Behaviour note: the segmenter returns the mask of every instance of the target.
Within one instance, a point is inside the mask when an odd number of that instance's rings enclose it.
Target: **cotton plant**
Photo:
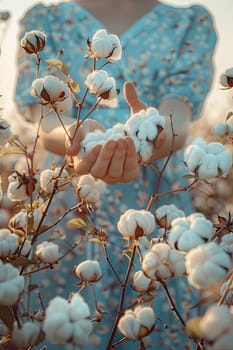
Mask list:
[[[88,305],[83,298],[79,293],[74,293],[71,298],[69,302],[65,299],[58,296],[51,300],[46,310],[45,318],[43,324],[43,329],[47,338],[52,344],[67,345],[72,345],[74,349],[79,349],[79,346],[88,345],[93,327],[90,318],[90,310]]]
[[[8,228],[0,232],[0,304],[17,312],[19,324],[15,315],[9,328],[0,322],[0,335],[10,337],[14,345],[25,350],[41,343],[43,336],[50,342],[74,350],[88,345],[93,332],[96,319],[91,319],[91,311],[84,298],[78,293],[73,293],[72,287],[67,299],[57,296],[49,301],[44,314],[31,314],[30,320],[25,321],[19,311],[18,303],[23,303],[29,295],[26,282],[29,275],[50,267],[64,258],[58,245],[53,241],[54,235],[60,234],[59,222],[74,208],[77,216],[78,227],[82,232],[80,240],[87,240],[87,234],[96,235],[104,234],[104,242],[90,239],[93,243],[103,244],[107,262],[110,258],[108,254],[109,245],[107,236],[102,229],[95,227],[95,216],[91,213],[98,210],[107,187],[105,183],[89,175],[78,176],[72,173],[72,165],[66,156],[62,166],[53,165],[50,169],[40,169],[35,173],[32,168],[35,155],[27,152],[21,144],[17,143],[18,150],[26,156],[27,173],[17,170],[10,175],[7,195],[17,210],[9,221]],[[157,208],[153,213],[147,208],[139,210],[128,209],[119,216],[117,227],[119,238],[126,244],[121,254],[127,256],[129,263],[126,277],[119,285],[123,292],[127,286],[132,288],[137,295],[133,309],[124,309],[124,292],[120,301],[115,327],[112,331],[113,340],[117,328],[122,337],[121,341],[131,340],[145,345],[151,333],[157,331],[155,311],[149,304],[140,304],[145,300],[153,300],[161,283],[164,287],[169,279],[187,277],[188,283],[203,292],[220,285],[219,301],[229,308],[223,310],[221,305],[216,310],[209,309],[206,314],[199,316],[199,334],[208,344],[208,350],[228,350],[228,343],[232,344],[232,324],[230,307],[232,303],[232,287],[230,273],[232,266],[232,232],[215,234],[213,224],[200,213],[185,216],[184,212],[171,203]],[[122,48],[119,38],[105,30],[99,30],[87,40],[88,52],[85,58],[93,60],[93,68],[84,81],[85,92],[83,98],[75,93],[79,92],[78,85],[72,79],[65,64],[57,58],[45,61],[57,70],[57,74],[40,75],[40,55],[48,40],[45,32],[33,30],[26,33],[20,44],[28,54],[36,56],[36,79],[32,82],[31,94],[41,106],[45,119],[50,112],[55,112],[69,140],[73,141],[62,120],[62,113],[69,111],[73,107],[77,107],[77,129],[87,117],[82,112],[86,94],[96,95],[96,101],[93,110],[100,105],[107,107],[116,107],[119,93],[116,80],[103,69],[105,65],[112,64],[122,58]],[[97,130],[86,134],[81,143],[80,158],[84,157],[97,144],[104,145],[107,141],[127,137],[132,137],[140,165],[147,165],[153,159],[155,142],[165,125],[165,119],[155,107],[147,107],[135,113],[124,123],[118,123],[104,131]],[[188,146],[185,155],[185,164],[194,177],[205,180],[227,175],[232,166],[232,158],[223,145],[217,142],[208,143],[201,139]],[[82,289],[101,280],[105,276],[99,261],[87,259],[73,266],[73,273]],[[78,204],[64,212],[56,207],[59,217],[58,221],[49,226],[47,220],[50,216],[50,205],[55,203],[54,195],[70,189],[74,191]],[[8,122],[0,118],[0,151],[5,152],[11,142],[15,140]],[[233,87],[233,75],[230,69],[220,78],[225,89]],[[216,128],[216,134],[230,135],[232,129],[226,125]],[[162,240],[156,235],[157,226],[166,230],[166,236]],[[136,254],[141,263],[141,270],[134,271]],[[79,218],[79,213],[90,218],[91,226],[86,225],[85,219]],[[42,235],[53,229],[48,239]],[[36,146],[39,129],[33,145]],[[169,302],[172,298],[167,287]],[[78,243],[71,247],[71,254]],[[66,240],[65,232],[61,239]],[[175,306],[173,312],[178,314]],[[39,234],[41,239],[37,242]]]
[[[204,139],[198,138],[186,147],[184,154],[184,162],[188,170],[194,175],[203,180],[215,178],[221,176],[226,176],[232,167],[232,155],[230,151],[226,150],[223,144],[219,142],[212,142],[208,143],[204,141]]]

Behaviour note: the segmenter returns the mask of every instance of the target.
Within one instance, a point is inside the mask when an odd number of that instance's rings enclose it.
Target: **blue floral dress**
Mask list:
[[[186,8],[177,8],[163,4],[159,4],[143,16],[120,36],[123,52],[122,59],[104,68],[114,77],[121,92],[119,96],[119,105],[117,109],[100,108],[91,115],[107,128],[118,122],[124,122],[129,116],[129,110],[122,93],[123,83],[128,80],[135,82],[141,98],[149,106],[157,106],[166,98],[178,98],[188,103],[192,109],[194,120],[200,116],[204,100],[210,88],[213,70],[212,55],[216,41],[216,35],[210,14],[202,6],[193,6]],[[96,30],[104,28],[103,24],[85,9],[75,2],[66,2],[48,7],[40,3],[28,11],[22,20],[21,37],[25,32],[35,29],[42,30],[49,36],[44,50],[40,55],[46,59],[55,58],[62,49],[61,60],[67,64],[72,78],[78,81],[81,88],[80,97],[84,89],[84,81],[91,68],[91,62],[83,57],[87,52],[86,42]],[[83,246],[61,263],[57,269],[39,274],[36,282],[42,285],[42,294],[46,305],[53,296],[60,295],[67,298],[69,292],[77,290],[76,281],[72,273],[73,266],[85,258],[94,258],[100,260],[104,271],[104,278],[95,285],[96,299],[101,303],[105,312],[100,323],[96,325],[90,340],[90,345],[85,349],[105,349],[111,331],[112,323],[119,299],[119,291],[118,282],[104,259],[104,253],[100,246],[96,248],[94,242],[87,246]],[[101,209],[96,212],[98,227],[104,229],[108,236],[111,258],[121,277],[126,269],[129,260],[122,256],[122,242],[116,226],[120,214],[127,209],[145,209],[149,199],[154,191],[156,176],[154,169],[143,166],[141,179],[127,184],[109,185],[103,198]],[[170,306],[162,290],[158,289],[155,301],[156,316],[162,320],[156,322],[156,330],[151,337],[151,345],[153,349],[168,350],[195,349],[194,343],[179,331],[183,326],[170,310]],[[22,54],[19,58],[19,74],[17,82],[15,99],[19,109],[23,112],[25,106],[35,103],[35,99],[30,94],[31,83],[35,78],[35,62],[34,57]],[[186,185],[186,180],[182,177],[185,173],[182,150],[173,155],[167,166],[159,186],[159,192],[165,192]],[[189,319],[194,312],[190,307],[195,303],[194,292],[184,278],[168,281],[169,288],[184,319]],[[160,205],[173,203],[188,214],[192,212],[191,195],[187,192],[178,193],[161,196],[154,204],[152,212]],[[96,99],[88,94],[82,114],[84,117]],[[118,344],[117,349],[136,349],[137,345],[132,340]],[[59,215],[63,201],[64,206],[71,204],[70,196],[67,201],[63,198],[60,202],[56,201],[56,209]],[[76,239],[78,235],[63,228],[67,239]],[[46,75],[48,66],[42,59],[41,66],[41,73]],[[130,289],[127,296],[131,303],[136,294]],[[93,304],[93,293],[86,295],[88,304]],[[162,168],[164,159],[155,163],[158,169]],[[64,349],[56,345],[49,344],[48,349]],[[139,264],[135,269],[141,269]],[[118,333],[117,340],[121,339]],[[168,324],[167,329],[163,324]]]

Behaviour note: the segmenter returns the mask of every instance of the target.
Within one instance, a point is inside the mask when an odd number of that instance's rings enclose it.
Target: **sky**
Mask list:
[[[233,20],[233,0],[201,0],[197,1],[191,0],[163,0],[162,2],[172,5],[179,6],[187,6],[193,4],[199,4],[205,6],[212,14],[214,18],[216,31],[218,36],[218,41],[214,55],[215,71],[212,88],[206,102],[206,109],[212,116],[213,120],[215,120],[217,112],[220,108],[228,108],[228,104],[232,102],[232,110],[233,108],[233,103],[231,95],[231,91],[224,91],[220,89],[219,80],[219,76],[226,68],[233,67],[232,46]],[[0,92],[3,96],[3,102],[5,107],[10,106],[13,102],[14,83],[15,71],[15,60],[17,41],[18,20],[28,8],[39,2],[42,2],[47,4],[59,2],[62,0],[0,0],[0,11],[7,10],[11,12],[11,18],[5,23],[0,21],[0,42],[1,46],[0,65]],[[92,0],[97,2],[99,0]]]

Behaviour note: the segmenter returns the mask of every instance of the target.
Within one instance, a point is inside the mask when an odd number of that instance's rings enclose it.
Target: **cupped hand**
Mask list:
[[[139,169],[138,158],[133,140],[129,136],[115,140],[109,140],[103,145],[97,145],[86,155],[81,159],[77,159],[75,167],[76,172],[81,175],[87,174],[91,174],[96,178],[103,180],[107,183],[112,184],[119,182],[129,182],[134,180],[139,177],[140,172]],[[98,129],[103,130],[100,124],[92,120],[87,120],[76,132],[71,144],[67,145],[67,154],[71,156],[77,155],[80,149],[80,143],[84,138],[86,133]],[[131,81],[124,84],[124,97],[129,106],[131,114],[137,113],[142,109],[146,109],[146,104],[139,99],[134,85]]]
[[[75,168],[77,173],[81,175],[89,173],[96,178],[100,179],[109,184],[113,184],[119,182],[129,182],[135,180],[139,175],[139,167],[137,161],[137,156],[133,140],[129,137],[126,137],[115,140],[110,140],[106,142],[103,146],[97,144],[85,157],[78,161]]]

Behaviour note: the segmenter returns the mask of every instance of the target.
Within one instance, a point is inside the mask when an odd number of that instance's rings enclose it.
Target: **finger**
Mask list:
[[[125,139],[121,138],[117,140],[117,145],[114,153],[112,157],[110,165],[108,169],[107,174],[110,178],[116,179],[116,178],[120,179],[122,175],[123,171],[124,164],[125,160],[125,156],[127,147],[127,143]]]
[[[125,161],[123,171],[123,182],[127,182],[131,181],[135,179],[139,176],[140,172],[139,171],[139,166],[137,160],[137,155],[134,142],[133,141],[129,136],[127,139],[127,147],[125,157]]]
[[[90,172],[94,177],[98,178],[102,178],[106,175],[114,153],[116,148],[116,141],[112,140],[110,140],[105,143],[102,147],[95,162],[91,168]]]
[[[131,110],[131,113],[136,113],[143,109],[146,109],[146,104],[139,99],[137,93],[135,86],[133,83],[128,81],[129,82],[125,82],[123,89],[125,99],[129,106]]]
[[[87,131],[87,128],[83,125],[79,126],[77,130],[77,125],[76,123],[71,126],[70,127],[68,131],[71,136],[71,138],[70,140],[66,139],[66,144],[65,142],[67,156],[68,155],[70,156],[74,156],[78,154],[80,150],[80,144],[84,137]]]
[[[96,161],[96,159],[97,159],[101,149],[101,145],[95,145],[91,150],[84,158],[79,160],[75,168],[76,171],[78,175],[82,175],[90,173],[92,167]]]

